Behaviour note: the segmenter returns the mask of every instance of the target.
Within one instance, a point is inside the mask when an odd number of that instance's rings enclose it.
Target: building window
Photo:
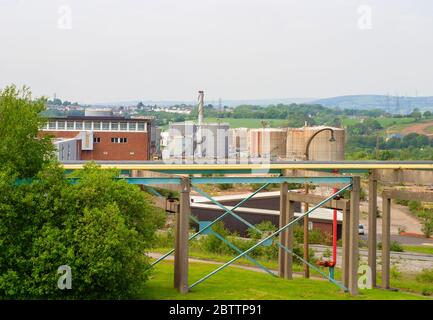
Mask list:
[[[138,122],[138,131],[145,131],[145,123],[143,122]]]
[[[74,130],[74,122],[72,121],[67,121],[67,124],[66,125],[68,130]]]
[[[125,122],[121,122],[120,125],[120,130],[125,131],[127,130],[127,123]]]
[[[109,129],[110,123],[108,122],[102,122],[102,130],[104,130],[108,131],[110,128]]]
[[[76,121],[76,130],[82,130],[83,128],[83,122],[81,121]]]
[[[111,140],[112,143],[117,143],[115,144],[122,143],[127,143],[127,138],[125,137],[120,137],[122,138],[116,137],[112,137]]]
[[[100,130],[101,128],[101,122],[94,122],[94,130]]]
[[[85,120],[84,125],[85,130],[91,130],[92,128],[92,122],[88,121],[86,121]]]
[[[119,126],[118,122],[112,122],[111,125],[111,130],[116,131],[117,131]]]
[[[60,130],[64,130],[65,128],[65,121],[59,121],[58,124],[58,129]]]
[[[94,137],[94,143],[100,143],[101,142],[101,138],[99,137]]]
[[[136,122],[130,122],[129,121],[128,126],[129,131],[136,131]]]
[[[56,128],[56,122],[54,121],[50,121],[49,124],[49,129],[51,129],[55,130]]]

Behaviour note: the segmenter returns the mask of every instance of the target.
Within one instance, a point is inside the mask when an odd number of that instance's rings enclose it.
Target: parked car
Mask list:
[[[364,226],[361,224],[359,224],[359,230],[358,228],[359,232],[358,230],[359,235],[364,235],[365,233]]]

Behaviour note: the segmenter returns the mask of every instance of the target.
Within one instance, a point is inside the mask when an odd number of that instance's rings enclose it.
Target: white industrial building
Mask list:
[[[202,161],[216,163],[224,163],[229,156],[229,142],[228,140],[229,124],[225,123],[204,123],[204,95],[203,91],[199,91],[198,112],[198,119],[197,123],[192,121],[178,122],[169,124],[168,132],[163,135],[166,139],[162,144],[165,148],[161,151],[163,160],[179,160]]]

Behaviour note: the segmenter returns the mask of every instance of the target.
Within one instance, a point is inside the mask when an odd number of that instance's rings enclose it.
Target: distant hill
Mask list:
[[[328,107],[332,107],[344,109],[382,109],[395,114],[406,114],[412,112],[414,108],[418,108],[422,111],[428,110],[433,111],[433,96],[421,97],[403,97],[380,95],[350,95],[346,96],[339,96],[335,97],[318,99],[314,98],[292,98],[270,99],[257,99],[221,100],[221,104],[225,106],[234,107],[241,105],[253,105],[266,106],[279,104],[304,103],[319,104]],[[130,106],[137,105],[140,101],[145,105],[169,106],[186,104],[187,105],[196,105],[197,101],[189,100],[136,100],[132,101],[123,101],[104,103],[98,103],[93,106]],[[207,100],[205,97],[205,104],[219,105],[219,100]]]
[[[310,101],[310,103],[319,104],[328,107],[337,107],[343,109],[382,109],[392,113],[406,114],[411,112],[414,108],[418,108],[423,111],[428,110],[433,111],[433,96],[423,97],[403,97],[380,95],[352,95],[350,96],[341,96]]]
[[[306,103],[314,99],[312,98],[283,98],[279,99],[253,99],[231,100],[226,100],[222,99],[221,104],[225,106],[234,107],[241,105],[252,105],[267,106],[273,104],[277,104]],[[134,100],[132,101],[124,101],[104,103],[97,103],[92,105],[97,106],[130,106],[137,105],[140,101],[145,105],[169,106],[176,105],[196,105],[198,101],[176,100]],[[219,105],[219,100],[207,100],[205,97],[205,104],[211,104],[215,106]]]

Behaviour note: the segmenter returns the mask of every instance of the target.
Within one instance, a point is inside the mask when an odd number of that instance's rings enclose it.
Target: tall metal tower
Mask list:
[[[196,135],[196,150],[197,157],[201,158],[203,155],[202,145],[203,141],[202,128],[204,117],[204,91],[199,91],[198,100],[198,119]]]
[[[204,91],[199,91],[198,100],[198,125],[201,126],[203,122],[204,114]]]

